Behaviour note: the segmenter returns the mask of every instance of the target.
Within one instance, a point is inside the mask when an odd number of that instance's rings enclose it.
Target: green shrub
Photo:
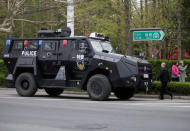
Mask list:
[[[172,82],[168,83],[168,89],[174,93],[176,94],[185,95],[190,95],[190,82]],[[149,92],[151,93],[155,93],[155,94],[159,93],[161,86],[161,82],[157,81],[154,81],[152,85],[152,86],[149,87]],[[145,91],[145,87],[138,87],[137,90],[137,92],[140,92]]]
[[[3,60],[0,60],[0,85],[3,85],[5,82],[5,77],[4,77],[7,72],[7,70],[4,64]]]
[[[5,79],[4,74],[0,73],[0,85],[4,85],[5,83]]]
[[[0,73],[7,73],[7,69],[4,64],[3,60],[0,60]]]

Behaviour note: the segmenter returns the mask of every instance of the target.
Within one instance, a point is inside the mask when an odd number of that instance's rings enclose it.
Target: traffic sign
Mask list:
[[[141,41],[156,40],[163,40],[163,39],[165,35],[165,33],[161,30],[154,30],[150,31],[134,31],[133,34],[133,40],[136,41]]]

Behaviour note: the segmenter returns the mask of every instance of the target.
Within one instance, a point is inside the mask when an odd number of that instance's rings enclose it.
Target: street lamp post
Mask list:
[[[67,5],[68,3],[67,8],[67,27],[70,27],[71,31],[71,36],[74,36],[74,0],[67,0]]]

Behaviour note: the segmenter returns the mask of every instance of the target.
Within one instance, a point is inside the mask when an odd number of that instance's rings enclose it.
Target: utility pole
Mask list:
[[[74,0],[67,0],[67,27],[70,27],[71,29],[71,36],[74,36]]]

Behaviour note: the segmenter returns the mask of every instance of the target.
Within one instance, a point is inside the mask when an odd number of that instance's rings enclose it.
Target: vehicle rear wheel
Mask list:
[[[97,100],[99,101],[106,100],[109,96],[111,92],[111,85],[107,77],[101,74],[99,74],[92,76],[88,81],[87,86],[87,90],[89,95],[92,100]]]
[[[56,88],[45,88],[46,93],[50,95],[51,96],[58,96],[63,93],[64,89]]]
[[[17,77],[15,85],[17,93],[21,96],[29,97],[34,96],[37,90],[37,87],[36,82],[34,78],[33,74],[29,73],[23,73],[21,74]]]
[[[131,99],[129,98],[133,97],[135,90],[134,88],[129,88],[121,87],[123,88],[118,88],[114,89],[114,93],[116,97],[122,100]]]

